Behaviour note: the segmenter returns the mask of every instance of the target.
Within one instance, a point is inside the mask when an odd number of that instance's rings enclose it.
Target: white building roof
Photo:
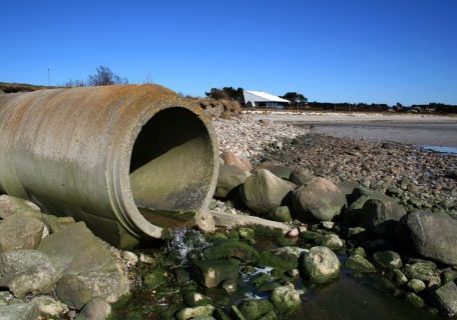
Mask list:
[[[277,102],[290,103],[290,101],[279,97],[268,93],[266,92],[259,91],[245,90],[245,94],[246,93],[256,96],[256,97],[255,101],[261,101],[265,102],[266,101]],[[250,97],[251,99],[249,100],[255,100]],[[258,96],[258,100],[257,99]]]

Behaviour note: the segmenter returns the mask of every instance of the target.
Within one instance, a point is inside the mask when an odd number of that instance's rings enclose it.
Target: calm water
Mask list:
[[[384,141],[391,141],[422,146],[429,146],[436,149],[429,150],[440,152],[445,149],[440,150],[435,148],[451,148],[444,152],[456,152],[457,144],[457,122],[429,123],[410,122],[378,121],[371,121],[373,122],[353,123],[346,122],[342,123],[295,123],[298,125],[310,125],[314,126],[313,131],[339,137],[346,137],[366,140],[375,142]]]

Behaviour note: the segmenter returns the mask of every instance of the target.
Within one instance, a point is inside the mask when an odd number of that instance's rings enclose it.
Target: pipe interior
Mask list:
[[[143,127],[134,144],[130,166],[130,182],[134,200],[139,210],[149,222],[162,227],[175,227],[186,223],[203,205],[207,197],[211,184],[214,163],[211,139],[205,126],[198,116],[186,109],[178,107],[163,110],[154,115]]]

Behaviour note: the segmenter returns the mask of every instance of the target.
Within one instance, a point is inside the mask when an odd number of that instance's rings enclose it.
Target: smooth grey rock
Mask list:
[[[82,320],[106,320],[111,313],[112,309],[110,304],[105,300],[99,297],[95,297],[88,302],[81,311],[80,315],[77,318],[77,320],[81,319]]]
[[[324,283],[333,280],[339,276],[340,263],[335,253],[328,248],[320,246],[316,246],[311,248],[308,254],[306,254],[303,260],[303,269],[305,274],[309,277],[311,281],[318,283]]]
[[[0,252],[4,252],[23,249],[33,249],[37,248],[42,238],[45,225],[40,221],[34,218],[32,218],[16,214],[8,217],[0,223]]]
[[[359,215],[359,226],[366,228],[373,235],[385,238],[393,238],[395,234],[395,228],[398,222],[406,213],[404,208],[391,199],[386,197],[381,199],[368,199],[358,213]]]
[[[449,282],[437,289],[434,293],[433,298],[437,306],[446,316],[450,317],[454,317],[457,313],[457,285],[453,282]]]
[[[447,215],[441,214],[434,214],[428,211],[417,211],[408,214],[401,220],[396,230],[397,238],[403,247],[415,253],[442,263],[450,265],[457,265],[457,234],[457,221]]]
[[[39,312],[37,306],[32,303],[23,303],[19,304],[15,304],[4,306],[0,306],[0,320],[35,320],[39,317]]]
[[[267,218],[271,220],[282,222],[291,222],[292,218],[289,207],[285,206],[281,206],[274,209],[267,214],[266,217]]]
[[[65,274],[58,282],[55,291],[58,298],[63,302],[69,306],[79,310],[88,302],[95,297],[100,297],[111,303],[115,302],[123,295],[129,293],[129,288],[128,283],[119,278],[119,274],[111,272],[94,271],[82,274]]]
[[[293,185],[279,178],[269,171],[264,169],[260,169],[255,171],[252,175],[248,177],[242,188],[242,198],[246,206],[250,209],[259,214],[265,214],[274,209],[280,206],[285,196],[294,189]]]
[[[309,181],[305,184],[297,189],[293,193],[292,201],[293,213],[302,221],[316,220],[325,221],[330,221],[337,215],[339,215],[343,207],[347,203],[344,195],[335,184],[328,180],[320,177],[318,177]]]
[[[114,302],[121,296],[129,292],[129,281],[120,261],[110,250],[110,246],[93,235],[83,222],[68,225],[65,229],[50,235],[41,242],[39,250],[47,254],[60,272],[64,274],[57,284],[56,291],[57,295],[61,301],[74,308],[79,309],[94,297],[99,297],[103,298],[109,302]]]
[[[47,256],[40,252],[32,250],[19,250],[0,254],[0,286],[8,287],[11,292],[17,297],[23,298],[26,294],[31,293],[35,294],[44,293],[48,293],[53,290],[61,274],[56,270]]]
[[[216,189],[214,194],[216,197],[225,198],[233,190],[237,187],[245,183],[246,179],[251,175],[249,172],[244,171],[239,168],[235,166],[229,165],[221,165],[219,168],[219,172]]]

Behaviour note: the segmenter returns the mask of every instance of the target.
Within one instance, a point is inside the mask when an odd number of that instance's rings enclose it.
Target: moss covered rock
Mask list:
[[[187,308],[183,309],[176,314],[176,318],[179,320],[184,320],[193,319],[199,317],[211,316],[213,312],[215,309],[215,307],[211,305],[206,305],[202,306],[199,306],[191,308]]]
[[[284,314],[288,314],[294,311],[300,306],[301,302],[299,294],[292,284],[290,284],[285,286],[281,286],[274,289],[272,293],[271,299],[277,312]]]
[[[239,272],[239,264],[231,259],[222,259],[218,260],[202,260],[194,262],[194,266],[197,274],[198,280],[202,285],[208,288],[216,287],[222,282],[226,280],[236,280],[238,276]]]
[[[218,259],[235,258],[240,260],[245,263],[255,262],[259,257],[259,253],[250,245],[240,241],[230,239],[226,240],[222,239],[216,241],[213,245],[203,250],[203,259]]]
[[[331,281],[335,279],[339,276],[340,263],[335,253],[328,248],[320,246],[316,246],[311,248],[308,254],[306,254],[303,260],[303,270],[304,272],[312,282],[319,283],[323,283]]]
[[[256,320],[274,310],[274,306],[273,305],[270,301],[262,299],[256,299],[254,300],[249,300],[245,301],[240,304],[239,309],[243,315],[247,320]]]
[[[355,254],[350,256],[349,257],[345,264],[346,267],[353,270],[354,271],[362,273],[366,273],[377,272],[376,268],[372,263],[362,256],[358,255],[359,254]]]

